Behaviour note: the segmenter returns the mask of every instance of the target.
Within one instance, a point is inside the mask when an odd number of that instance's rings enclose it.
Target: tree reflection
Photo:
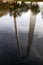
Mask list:
[[[24,59],[25,57],[26,59],[27,53],[26,54],[24,57],[23,54],[21,50],[20,44],[18,36],[17,27],[17,23],[16,25],[17,21],[16,23],[16,17],[17,15],[21,15],[22,12],[24,12],[28,11],[29,7],[28,8],[27,10],[26,8],[27,6],[26,5],[24,6],[21,4],[20,8],[14,10],[14,21],[15,27],[15,31],[17,42],[18,50],[20,57]]]
[[[29,52],[31,48],[32,40],[33,40],[34,27],[35,28],[36,14],[39,12],[39,8],[37,4],[36,5],[33,5],[31,6],[31,10],[32,12],[31,12],[31,17],[30,17],[30,28],[29,28],[29,33],[28,33],[28,46],[27,46],[27,51],[26,51],[26,54],[23,56],[22,52],[20,47],[20,42],[19,42],[18,33],[17,33],[16,16],[14,16],[14,23],[15,23],[16,40],[17,39],[18,50],[19,54],[21,56],[21,58],[25,59],[24,58],[27,58],[29,54]],[[15,10],[16,11],[14,15],[16,15],[17,14],[18,15],[18,12],[19,12],[19,15],[20,13],[25,12],[29,10],[29,7],[27,5],[25,5],[25,2],[23,6],[23,3],[21,4],[21,6],[19,6],[20,8],[19,8]],[[34,16],[34,19],[33,19]],[[34,9],[34,8],[36,8]],[[25,6],[24,5],[25,5]]]
[[[35,5],[33,3],[33,6],[31,2],[31,13],[30,20],[30,24],[28,36],[28,41],[27,52],[27,56],[28,56],[31,48],[31,44],[32,44],[34,31],[36,19],[36,14],[40,12],[39,7],[37,4],[37,1]]]
[[[15,2],[11,4],[7,3],[0,4],[0,13],[1,11],[0,16],[2,16],[9,12],[10,16],[12,16],[13,14],[14,18],[14,24],[15,28],[14,26],[15,30],[15,31],[17,42],[19,55],[20,55],[22,59],[23,57],[23,59],[28,57],[30,49],[31,49],[31,45],[32,43],[34,30],[35,27],[36,15],[39,11],[39,7],[36,3],[36,5],[32,5],[32,1],[31,4],[26,4],[25,2],[21,2],[21,4],[20,4],[16,2]],[[16,18],[19,14],[20,17],[23,12],[27,12],[30,8],[31,10],[31,14],[30,21],[30,26],[28,36],[28,44],[26,50],[27,48],[26,54],[23,56],[20,46],[19,38],[18,38],[17,25]],[[34,16],[34,20],[33,18]],[[5,7],[5,5],[6,5],[6,6]],[[30,6],[31,6],[32,7],[30,7]],[[2,13],[2,14],[1,15],[1,13]]]

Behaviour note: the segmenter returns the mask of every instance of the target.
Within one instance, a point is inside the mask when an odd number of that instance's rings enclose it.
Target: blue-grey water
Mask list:
[[[36,20],[34,34],[33,40],[31,48],[29,55],[27,59],[21,59],[18,53],[18,51],[16,39],[15,33],[14,22],[14,17],[9,15],[9,12],[8,14],[1,17],[0,18],[0,65],[17,65],[15,64],[20,65],[36,65],[34,64],[39,65],[37,64],[42,65],[43,63],[43,20],[41,14],[41,12],[39,12],[36,16]],[[29,29],[30,17],[31,11],[27,11],[29,12],[23,13],[19,18],[19,15],[16,19],[17,24],[19,39],[20,37],[19,41],[20,39],[20,43],[23,49],[24,52],[26,49],[26,48],[28,41],[28,33]]]

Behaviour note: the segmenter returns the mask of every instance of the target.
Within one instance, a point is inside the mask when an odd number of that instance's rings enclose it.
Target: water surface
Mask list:
[[[37,64],[38,65],[39,64],[43,64],[43,20],[41,14],[41,12],[39,12],[36,16],[36,20],[34,33],[33,40],[30,52],[28,58],[23,60],[24,59],[21,59],[18,53],[17,43],[15,33],[14,20],[13,14],[12,16],[8,15],[10,14],[8,13],[5,15],[1,17],[0,18],[0,65],[2,64],[5,65],[9,65],[7,64],[11,65],[22,64],[26,64],[24,65],[29,64],[34,64],[32,65]],[[30,20],[31,11],[29,9],[28,11],[24,13],[20,16],[16,17],[17,26],[18,30],[18,32],[20,43],[22,47],[23,51],[27,52],[26,51],[26,49],[28,41],[28,34],[29,30]],[[34,19],[34,16],[33,17]],[[32,19],[32,21],[33,21],[33,20]]]

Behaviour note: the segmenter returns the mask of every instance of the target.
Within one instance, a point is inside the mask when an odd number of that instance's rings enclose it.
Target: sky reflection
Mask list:
[[[29,28],[30,20],[31,11],[29,10],[28,12],[23,14],[20,16],[16,18],[17,22],[18,31],[27,32],[28,32]],[[14,29],[14,20],[13,16],[10,16],[9,13],[5,16],[0,17],[0,30],[12,32],[11,31],[15,30]],[[39,34],[38,35],[40,34],[41,37],[43,34],[43,29],[42,31],[43,25],[43,20],[41,14],[41,12],[37,14],[36,17],[35,32],[35,34]]]

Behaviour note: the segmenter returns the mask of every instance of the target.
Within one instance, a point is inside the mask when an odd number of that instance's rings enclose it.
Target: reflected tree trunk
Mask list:
[[[28,44],[26,50],[26,54],[24,56],[23,54],[20,47],[20,42],[19,41],[17,29],[16,16],[14,16],[14,21],[15,31],[17,43],[19,56],[23,59],[27,58],[31,49],[31,46],[33,38],[34,29],[35,27],[36,15],[31,12],[30,23],[30,25],[28,37]]]
[[[20,44],[19,40],[18,35],[17,27],[16,16],[14,16],[14,24],[15,28],[14,26],[15,30],[15,33],[17,44],[19,56],[23,57],[22,56],[22,52],[21,51]],[[16,13],[15,12],[15,14],[16,14]]]
[[[22,52],[20,42],[18,41],[20,41],[18,37],[17,25],[16,18],[15,16],[14,19],[14,24],[15,28],[14,26],[15,30],[15,33],[17,44],[19,56],[23,59],[27,58],[26,57],[26,55],[24,56]]]
[[[27,52],[27,56],[28,56],[31,49],[32,41],[33,41],[33,37],[35,25],[36,19],[36,14],[33,14],[31,11],[30,23],[29,32],[28,37],[28,41]]]

